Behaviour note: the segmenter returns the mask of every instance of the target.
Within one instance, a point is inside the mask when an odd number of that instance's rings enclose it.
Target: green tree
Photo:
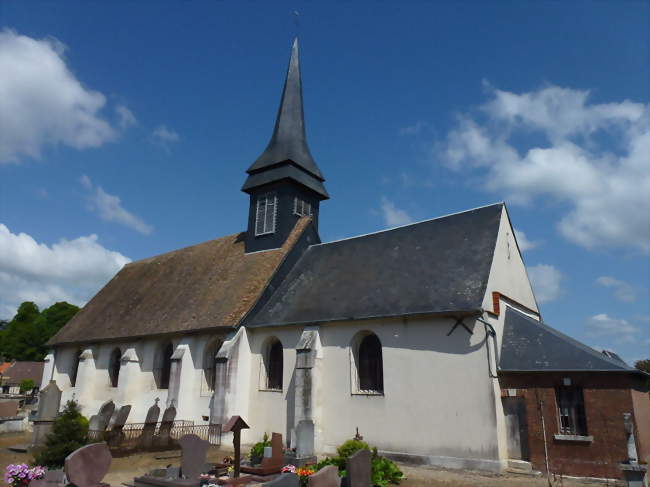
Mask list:
[[[79,308],[66,302],[59,302],[40,312],[38,306],[32,302],[23,302],[19,307],[15,316],[4,328],[0,329],[0,354],[5,360],[34,361],[43,360],[47,352],[46,342],[72,318]]]
[[[20,393],[22,394],[26,392],[30,392],[34,389],[35,385],[34,380],[30,379],[23,379],[20,383]]]
[[[54,468],[58,468],[63,467],[65,458],[71,453],[88,443],[88,421],[80,412],[78,404],[73,400],[67,402],[62,414],[55,420],[51,432],[47,435],[45,445],[34,457],[34,461],[38,465]]]

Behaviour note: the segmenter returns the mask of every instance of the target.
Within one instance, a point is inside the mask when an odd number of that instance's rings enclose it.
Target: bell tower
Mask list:
[[[248,176],[241,190],[250,195],[250,207],[245,244],[247,253],[281,247],[301,216],[312,216],[314,228],[318,230],[319,205],[321,201],[330,198],[323,184],[325,180],[311,154],[307,144],[303,108],[302,86],[300,70],[298,38],[293,43],[289,65],[279,108],[272,137],[265,150],[247,170]]]

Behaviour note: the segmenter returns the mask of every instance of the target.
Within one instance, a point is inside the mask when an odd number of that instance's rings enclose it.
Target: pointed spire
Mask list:
[[[314,184],[321,187],[324,179],[310,152],[307,144],[303,108],[302,85],[301,79],[298,38],[296,37],[293,43],[290,59],[281,100],[272,137],[265,150],[249,168],[247,172],[252,176],[272,168],[276,168],[284,163],[290,163],[306,173],[302,177],[315,178]],[[244,189],[249,186],[247,180]]]

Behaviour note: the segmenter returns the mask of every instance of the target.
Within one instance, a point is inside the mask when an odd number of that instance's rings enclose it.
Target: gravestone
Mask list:
[[[131,410],[131,405],[126,405],[119,408],[116,412],[111,419],[112,426],[108,436],[109,445],[114,446],[120,445],[123,439],[124,435],[122,431]]]
[[[372,487],[371,478],[371,461],[372,453],[366,449],[361,449],[356,452],[347,459],[346,464],[348,487]]]
[[[272,453],[270,457],[263,457],[260,466],[244,467],[240,468],[242,472],[259,476],[270,475],[279,473],[285,464],[283,446],[282,435],[279,433],[272,433],[271,444]]]
[[[64,469],[69,482],[73,484],[77,487],[93,487],[107,485],[101,482],[109,469],[112,459],[109,449],[106,443],[94,443],[80,448],[66,457]]]
[[[109,400],[102,405],[98,411],[97,415],[92,416],[89,422],[89,430],[94,431],[98,431],[102,432],[105,431],[113,414],[115,410],[115,405],[113,401]]]
[[[341,480],[338,474],[338,468],[333,465],[328,465],[316,473],[308,477],[308,487],[340,487]]]
[[[300,482],[299,478],[296,474],[288,472],[289,473],[284,473],[277,477],[272,481],[263,483],[262,486],[275,487],[299,487]]]
[[[189,479],[197,479],[203,471],[206,461],[207,451],[210,445],[208,441],[200,439],[197,435],[190,434],[182,436],[178,441],[182,451],[181,464],[181,473],[184,478]]]
[[[29,487],[63,487],[66,485],[65,472],[61,469],[47,469],[43,478],[42,479],[34,480],[30,481]]]
[[[51,380],[47,386],[40,391],[39,398],[38,412],[34,421],[33,430],[33,438],[32,442],[34,446],[42,446],[45,442],[46,435],[50,432],[53,423],[59,411],[62,393],[55,381]]]
[[[156,427],[160,413],[160,409],[158,405],[159,399],[160,398],[156,398],[154,405],[149,408],[145,421],[141,438],[140,442],[142,447],[146,449],[153,447],[153,438],[155,433]]]
[[[176,414],[176,409],[173,405],[165,409],[163,415],[157,440],[157,443],[162,446],[167,446],[170,442],[170,435],[173,424]]]

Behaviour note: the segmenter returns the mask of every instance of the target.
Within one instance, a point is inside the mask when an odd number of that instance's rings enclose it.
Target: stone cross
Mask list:
[[[366,449],[361,449],[356,452],[347,459],[346,464],[346,468],[349,487],[372,487],[371,476],[371,461],[372,453]]]
[[[234,478],[238,478],[240,476],[241,460],[241,430],[250,428],[244,420],[239,416],[232,416],[224,428],[223,432],[233,432],[234,460]]]

